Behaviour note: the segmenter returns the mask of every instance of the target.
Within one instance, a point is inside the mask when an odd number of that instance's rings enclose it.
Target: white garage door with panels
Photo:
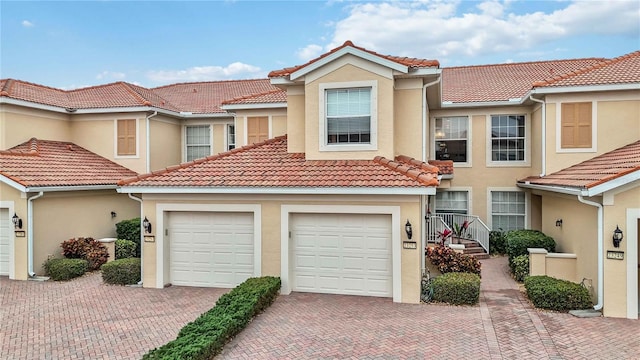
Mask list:
[[[9,275],[9,249],[10,233],[12,230],[12,224],[9,215],[9,210],[5,208],[0,208],[0,275]]]
[[[391,215],[373,214],[348,214],[292,213],[290,226],[291,234],[291,289],[295,291],[387,297],[393,296],[393,283]]]
[[[232,288],[254,275],[254,214],[237,212],[195,212],[171,212],[169,216],[169,269],[170,282],[174,285]]]

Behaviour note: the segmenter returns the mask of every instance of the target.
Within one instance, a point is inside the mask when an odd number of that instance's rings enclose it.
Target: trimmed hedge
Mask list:
[[[158,348],[152,350],[143,356],[143,359],[209,359],[219,353],[230,339],[244,329],[250,320],[273,303],[277,296],[281,285],[280,279],[276,277],[261,277],[259,278],[250,278],[229,292],[220,297],[213,308],[182,328],[176,339]]]
[[[134,258],[136,257],[137,244],[132,241],[123,239],[119,239],[115,241],[115,260],[119,259]]]
[[[529,255],[521,255],[513,258],[512,272],[516,281],[523,282],[525,278],[529,276]]]
[[[123,285],[130,285],[137,284],[141,279],[141,259],[137,258],[126,258],[112,261],[101,266],[103,280],[105,283]]]
[[[521,255],[528,255],[527,248],[543,248],[550,252],[555,252],[556,243],[554,239],[537,230],[514,230],[506,233],[506,252],[510,259],[514,258]]]
[[[132,218],[134,219],[124,220],[116,223],[116,229],[117,239],[122,239],[132,241],[136,244],[136,252],[134,257],[140,257],[141,252],[140,249],[141,226],[141,222],[140,218]]]
[[[480,261],[471,256],[458,253],[451,248],[439,245],[434,247],[428,247],[426,250],[426,255],[433,265],[436,266],[441,273],[449,273],[453,272],[470,273],[480,275],[481,271],[481,265]]]
[[[83,259],[54,258],[46,261],[43,266],[47,274],[55,281],[63,281],[72,279],[81,276],[87,272],[88,268],[88,261]]]
[[[535,307],[545,309],[560,311],[588,309],[593,305],[587,289],[579,284],[546,276],[529,276],[523,281],[529,298]]]
[[[502,255],[506,253],[506,233],[501,230],[494,230],[489,232],[489,243],[490,253],[497,255]]]
[[[455,305],[462,305],[467,304],[472,305],[478,303],[480,291],[480,278],[478,275],[469,273],[447,273],[432,279],[431,283],[433,288],[433,301],[443,302]]]

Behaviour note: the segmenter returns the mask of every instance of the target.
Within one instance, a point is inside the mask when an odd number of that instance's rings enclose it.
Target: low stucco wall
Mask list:
[[[576,266],[577,268],[577,255],[568,253],[548,253],[546,249],[530,248],[529,250],[530,268],[530,275],[535,276],[540,275],[544,275],[573,282],[578,282],[582,279],[577,279]]]

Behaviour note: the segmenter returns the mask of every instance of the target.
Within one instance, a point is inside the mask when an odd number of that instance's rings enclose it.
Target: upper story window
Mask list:
[[[438,160],[451,160],[457,163],[465,163],[469,162],[469,121],[468,117],[443,117],[435,119],[435,158]]]
[[[232,150],[236,147],[235,132],[235,125],[231,124],[227,124],[227,151]]]
[[[561,103],[561,139],[560,141],[562,149],[592,149],[592,102],[573,102],[571,103]]]
[[[320,85],[320,130],[319,137],[321,151],[342,151],[377,150],[377,81],[359,81],[343,83],[326,83]]]
[[[525,115],[491,115],[491,156],[490,160],[494,162],[523,162],[527,161],[526,156],[526,136]]]
[[[257,117],[247,117],[247,144],[259,143],[269,138],[269,116],[259,116]]]
[[[185,156],[186,161],[190,161],[211,155],[211,140],[210,125],[199,125],[195,126],[185,126],[185,140],[186,152],[185,150],[186,158]]]
[[[116,123],[117,130],[116,131],[116,149],[117,147],[116,154],[118,156],[133,156],[137,155],[137,123],[136,119],[127,119],[125,120],[117,120]]]

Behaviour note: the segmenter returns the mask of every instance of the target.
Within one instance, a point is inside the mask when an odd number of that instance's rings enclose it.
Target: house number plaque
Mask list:
[[[624,252],[622,251],[607,251],[607,259],[613,259],[620,260],[624,260]]]

